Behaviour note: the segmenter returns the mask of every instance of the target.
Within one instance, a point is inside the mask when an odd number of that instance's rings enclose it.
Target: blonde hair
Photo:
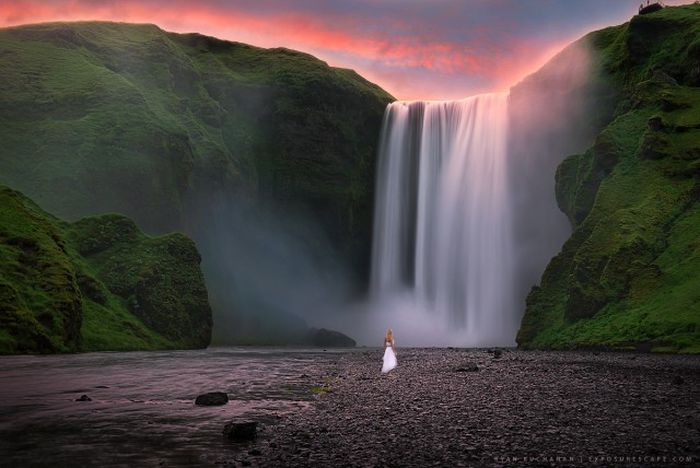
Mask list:
[[[388,328],[386,333],[385,336],[385,341],[393,342],[393,332],[391,328]]]

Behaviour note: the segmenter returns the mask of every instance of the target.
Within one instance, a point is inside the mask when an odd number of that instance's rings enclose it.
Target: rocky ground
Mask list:
[[[382,349],[338,355],[337,370],[313,390],[318,398],[308,409],[286,417],[276,424],[261,424],[256,442],[238,444],[225,464],[263,466],[566,466],[570,465],[695,466],[700,462],[700,357],[588,352],[543,352],[505,351],[499,356],[488,350],[432,349],[398,349],[399,367],[387,375],[380,375]]]

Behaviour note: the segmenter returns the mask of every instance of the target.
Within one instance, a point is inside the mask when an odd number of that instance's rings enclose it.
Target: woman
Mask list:
[[[385,351],[383,359],[382,373],[387,373],[396,367],[397,363],[396,356],[394,351],[395,343],[392,329],[388,328],[384,340]]]

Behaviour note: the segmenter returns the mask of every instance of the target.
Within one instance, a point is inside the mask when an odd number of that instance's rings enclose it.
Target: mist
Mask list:
[[[219,193],[205,195],[200,193],[196,200],[190,200],[190,210],[196,213],[197,222],[192,225],[190,230],[202,254],[202,267],[207,281],[214,322],[212,345],[239,344],[304,344],[310,327],[317,327],[324,315],[333,314],[347,301],[354,288],[351,276],[318,222],[312,215],[300,209],[285,208],[271,201],[255,199],[247,196]]]
[[[472,336],[465,338],[464,330],[445,327],[446,317],[426,304],[417,300],[411,290],[404,290],[383,298],[370,301],[360,301],[343,306],[336,317],[321,318],[319,324],[324,327],[342,330],[354,338],[359,345],[373,347],[382,345],[385,332],[389,327],[393,330],[397,347],[464,347],[467,341],[469,347],[482,347],[495,346],[491,336]]]

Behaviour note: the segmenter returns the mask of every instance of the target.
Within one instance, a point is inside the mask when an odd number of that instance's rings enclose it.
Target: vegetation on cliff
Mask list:
[[[99,22],[29,24],[0,30],[0,181],[26,194],[46,211],[69,220],[105,212],[123,213],[151,235],[180,230],[197,241],[221,340],[256,330],[250,338],[263,343],[271,334],[272,316],[293,315],[295,308],[284,305],[275,311],[263,310],[266,297],[241,298],[239,293],[269,295],[232,279],[261,283],[237,252],[227,256],[222,244],[240,243],[258,229],[286,246],[292,237],[295,252],[313,252],[314,258],[303,258],[304,263],[342,270],[353,292],[361,291],[369,271],[373,193],[376,147],[384,109],[394,98],[353,71],[331,67],[313,56],[283,48],[265,49],[196,34],[170,34],[154,25]],[[239,232],[248,224],[254,223],[248,233]],[[289,234],[289,226],[304,226]],[[311,283],[297,273],[298,282]],[[270,245],[261,247],[268,252],[275,250]],[[326,270],[318,276],[333,277]],[[238,250],[253,250],[247,244]]]
[[[700,344],[700,5],[661,9],[654,13],[634,17],[629,23],[595,32],[582,39],[590,48],[599,66],[593,79],[605,81],[618,90],[616,101],[600,103],[600,107],[615,106],[612,118],[585,153],[568,157],[558,168],[556,183],[557,201],[571,222],[573,233],[560,252],[549,264],[538,287],[533,288],[527,299],[527,308],[517,339],[521,347],[604,346],[614,348],[699,353]]]
[[[50,212],[69,219],[104,212],[125,213],[146,231],[156,233],[193,228],[188,204],[203,192],[210,200],[212,192],[240,198],[263,197],[311,213],[323,225],[339,251],[354,261],[368,257],[376,144],[384,108],[392,97],[351,70],[334,68],[310,55],[282,48],[265,49],[194,34],[167,33],[156,26],[101,22],[34,24],[0,30],[0,141],[0,181],[21,190]]]
[[[73,223],[64,222],[47,213],[19,192],[0,185],[0,354],[22,353],[207,347],[211,333],[211,312],[202,274],[199,267],[200,259],[193,242],[180,233],[151,238],[143,234],[130,219],[120,215],[105,215],[86,218]]]

